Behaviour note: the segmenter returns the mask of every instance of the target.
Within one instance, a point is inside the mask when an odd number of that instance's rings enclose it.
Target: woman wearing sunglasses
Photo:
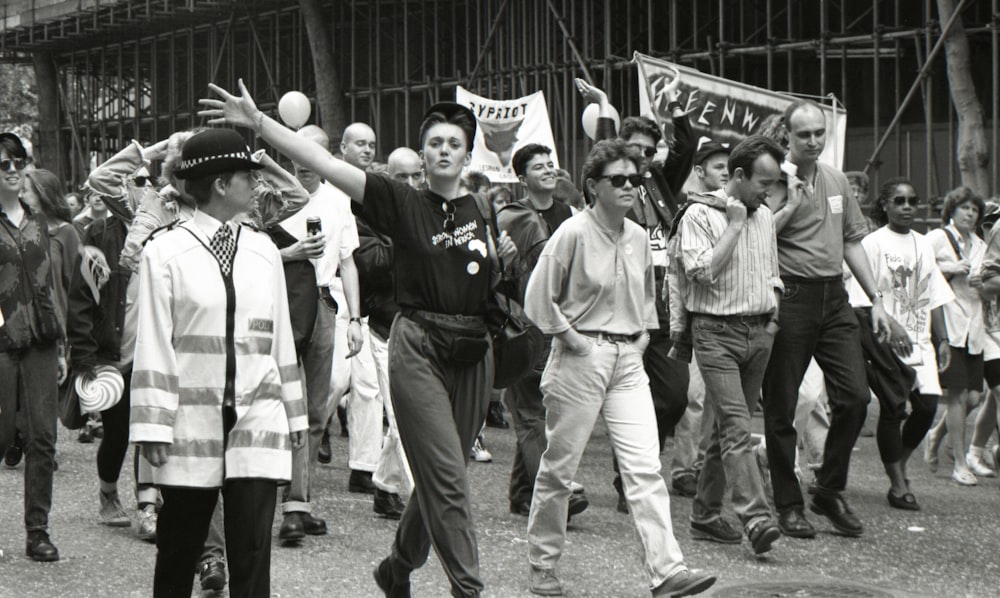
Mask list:
[[[954,294],[938,268],[933,247],[925,236],[911,229],[921,201],[912,183],[906,178],[893,178],[883,184],[871,212],[872,219],[881,227],[861,240],[878,287],[883,294],[885,308],[895,321],[905,328],[911,344],[910,351],[901,345],[895,347],[873,342],[870,337],[861,339],[869,369],[869,382],[881,404],[876,436],[883,465],[890,482],[887,500],[891,507],[904,510],[919,510],[920,506],[912,493],[906,467],[910,457],[931,426],[941,392],[938,376],[939,369],[948,369],[952,351],[948,346],[943,307],[954,300]],[[852,280],[852,298],[865,296],[856,281]],[[866,319],[862,324],[862,334],[870,333],[871,327]],[[939,341],[936,347],[932,341],[932,328]]]
[[[939,421],[928,433],[924,458],[936,472],[940,445],[947,432],[954,458],[952,477],[959,485],[970,486],[977,484],[977,479],[966,458],[966,417],[969,410],[979,404],[984,377],[984,358],[983,353],[985,338],[981,289],[983,280],[972,269],[974,263],[980,261],[986,244],[974,233],[985,207],[984,200],[968,187],[958,187],[947,194],[942,212],[943,227],[929,232],[927,238],[934,250],[938,266],[954,292],[956,300],[944,306],[947,339],[951,353],[950,366],[940,374],[940,384],[943,390],[941,403],[943,414]]]
[[[476,199],[461,188],[461,171],[469,162],[477,124],[471,110],[448,101],[430,107],[419,130],[419,140],[428,188],[420,191],[386,177],[369,174],[333,157],[323,147],[302,138],[258,110],[241,80],[237,96],[211,84],[210,89],[223,99],[201,100],[211,124],[231,124],[251,128],[294,162],[312,170],[349,195],[367,224],[392,239],[395,249],[394,272],[397,301],[402,309],[391,329],[389,344],[390,392],[399,427],[399,433],[414,476],[414,492],[400,520],[390,556],[383,560],[374,571],[375,580],[387,596],[409,596],[409,573],[425,563],[432,544],[451,583],[453,596],[479,596],[483,589],[466,472],[466,458],[485,418],[493,376],[493,359],[484,317],[498,257],[514,255],[513,243],[502,233],[495,245]]]
[[[51,508],[57,419],[57,384],[65,374],[65,362],[60,364],[57,355],[62,343],[63,330],[54,306],[47,217],[19,199],[28,155],[20,139],[10,133],[1,133],[0,138],[0,272],[4,276],[0,289],[0,380],[4,381],[0,395],[0,447],[8,447],[14,439],[15,421],[19,404],[27,443],[26,449],[24,519],[27,534],[26,555],[36,561],[58,561],[60,555],[48,536],[48,516]]]
[[[699,593],[714,584],[715,577],[688,571],[673,533],[668,492],[660,471],[658,428],[642,356],[649,343],[649,329],[658,327],[652,253],[645,230],[625,217],[636,201],[637,188],[642,184],[639,159],[623,140],[606,140],[596,143],[584,166],[585,183],[595,204],[564,222],[546,244],[526,288],[525,312],[543,333],[556,337],[540,384],[546,409],[546,446],[537,474],[528,524],[530,590],[537,595],[562,596],[564,591],[555,570],[565,543],[570,486],[598,416],[603,417],[620,466],[624,492],[642,543],[644,562],[654,596],[681,596]]]

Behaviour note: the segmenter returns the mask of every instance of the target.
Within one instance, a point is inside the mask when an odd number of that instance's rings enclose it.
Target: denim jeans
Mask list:
[[[389,361],[388,341],[379,337],[377,333],[372,332],[366,337],[366,341],[370,340],[370,348],[378,378],[380,393],[388,422],[388,428],[383,438],[381,451],[372,480],[376,487],[383,491],[400,495],[404,499],[408,499],[413,489],[413,478],[399,436],[398,426],[390,396]]]
[[[712,420],[712,432],[692,509],[692,522],[707,523],[720,517],[728,480],[732,488],[733,508],[743,524],[748,527],[758,519],[771,517],[763,482],[751,444],[750,419],[759,399],[764,374],[774,337],[765,330],[766,316],[720,318],[712,316],[693,315],[692,327],[694,351],[705,385],[706,406],[705,415]]]
[[[837,278],[816,280],[786,279],[779,319],[780,329],[775,338],[763,385],[765,432],[776,509],[780,512],[803,506],[804,500],[794,469],[797,432],[793,426],[799,389],[810,360],[813,356],[825,375],[831,416],[831,421],[824,449],[823,463],[817,473],[817,481],[822,490],[835,493],[845,490],[852,451],[864,421],[870,396],[866,379],[857,318],[849,305],[843,281]]]
[[[640,350],[634,343],[595,341],[587,355],[573,354],[556,338],[541,383],[546,413],[547,446],[540,463],[528,523],[529,563],[537,568],[550,569],[555,567],[565,543],[570,487],[598,416],[603,417],[620,467],[625,496],[642,544],[644,568],[652,588],[684,569],[683,556],[672,530],[669,493],[660,472],[659,440],[652,400]]]
[[[56,349],[54,343],[41,346],[33,345],[22,351],[0,352],[0,377],[3,387],[0,391],[0,447],[6,448],[13,442],[16,428],[15,420],[19,408],[22,416],[16,420],[22,424],[26,442],[24,480],[24,521],[27,532],[47,530],[52,501],[55,448],[57,437],[58,404],[56,379],[57,367]]]

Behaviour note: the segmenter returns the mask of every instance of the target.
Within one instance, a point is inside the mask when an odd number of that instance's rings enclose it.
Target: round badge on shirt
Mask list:
[[[480,269],[480,265],[474,261],[467,264],[467,272],[471,275],[476,275]]]

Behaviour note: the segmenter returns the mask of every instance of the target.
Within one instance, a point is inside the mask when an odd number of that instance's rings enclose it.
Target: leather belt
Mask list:
[[[581,334],[588,337],[596,339],[598,344],[605,342],[620,343],[632,343],[639,339],[643,333],[639,332],[631,335],[599,332],[595,331],[577,331]]]

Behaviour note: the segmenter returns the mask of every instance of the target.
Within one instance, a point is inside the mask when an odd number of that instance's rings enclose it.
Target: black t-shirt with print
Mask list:
[[[468,195],[453,200],[455,229],[451,234],[445,231],[444,222],[447,217],[444,207],[445,199],[429,190],[418,190],[380,175],[368,174],[361,216],[375,229],[390,237],[394,246],[394,268],[396,301],[400,306],[447,314],[482,315],[485,311],[490,281],[490,262],[488,254],[487,229],[473,197]]]

